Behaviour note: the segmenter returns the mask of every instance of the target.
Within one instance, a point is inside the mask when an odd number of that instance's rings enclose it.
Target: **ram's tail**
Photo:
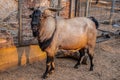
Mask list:
[[[99,27],[99,22],[93,17],[89,17],[95,24],[96,25],[96,29],[100,28]]]

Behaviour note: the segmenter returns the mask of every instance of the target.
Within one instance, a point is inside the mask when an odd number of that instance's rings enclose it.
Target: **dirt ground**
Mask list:
[[[89,60],[88,58],[88,65],[82,65],[77,69],[75,69],[73,68],[77,61],[69,58],[55,58],[55,63],[56,67],[55,68],[55,72],[46,79],[47,80],[120,80],[120,36],[116,36],[107,41],[99,43],[96,44],[94,59],[94,71],[89,71],[89,65],[90,67]],[[25,65],[23,66],[16,67],[5,71],[4,72],[0,72],[0,80],[42,80],[42,78],[41,77],[45,70],[45,60],[41,61],[35,62],[34,63]],[[117,30],[109,26],[109,28],[106,26],[100,25],[103,27],[99,27],[102,29],[111,31],[115,31]]]
[[[120,80],[120,47],[120,38],[115,38],[117,39],[112,39],[101,43],[97,43],[95,50],[94,61],[94,71],[89,71],[89,59],[88,61],[88,65],[82,65],[78,68],[80,69],[74,69],[73,66],[75,65],[76,61],[72,59],[63,58],[61,59],[55,59],[56,68],[55,69],[55,73],[54,73],[47,78],[46,80]],[[19,67],[11,69],[8,70],[0,73],[0,80],[42,80],[41,76],[45,70],[45,60],[42,61],[36,62],[35,62],[31,64],[26,65]]]

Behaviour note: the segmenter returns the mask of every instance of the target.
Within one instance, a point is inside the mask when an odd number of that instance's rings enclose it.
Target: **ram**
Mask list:
[[[98,24],[97,20],[93,17],[88,18],[84,17],[78,17],[70,19],[65,19],[61,17],[55,17],[50,14],[50,10],[54,11],[58,11],[57,10],[49,8],[47,9],[35,9],[31,15],[29,16],[32,18],[31,23],[31,27],[33,32],[33,36],[36,37],[37,37],[40,48],[47,53],[46,68],[46,70],[44,74],[43,73],[43,78],[46,78],[48,75],[49,74],[53,72],[55,68],[54,60],[55,54],[59,48],[60,49],[75,51],[78,50],[80,51],[80,54],[84,54],[84,49],[87,49],[87,52],[89,56],[90,60],[90,71],[94,70],[93,69],[93,60],[94,50],[96,42],[97,29],[99,25]],[[81,55],[77,63],[74,67],[77,68],[79,64],[80,66],[80,62],[81,58],[85,55]]]

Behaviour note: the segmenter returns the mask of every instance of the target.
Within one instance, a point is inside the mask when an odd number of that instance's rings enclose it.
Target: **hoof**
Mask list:
[[[78,64],[75,64],[74,68],[77,69],[79,68],[80,64],[81,63],[76,63]]]
[[[48,78],[48,74],[46,75],[47,74],[43,74],[42,78],[44,79]]]
[[[76,69],[80,68],[78,66],[74,66],[75,70]]]
[[[89,71],[93,71],[93,68],[90,68]]]
[[[56,71],[52,70],[49,72],[50,75]]]
[[[89,71],[93,71],[94,65],[90,66],[90,67]]]

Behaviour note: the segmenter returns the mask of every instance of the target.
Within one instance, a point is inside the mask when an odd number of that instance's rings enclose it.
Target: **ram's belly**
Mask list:
[[[67,38],[63,39],[60,45],[61,50],[62,49],[69,50],[73,50],[80,49],[86,46],[87,44],[87,36],[81,36],[75,37],[69,36],[71,37],[65,37]]]

